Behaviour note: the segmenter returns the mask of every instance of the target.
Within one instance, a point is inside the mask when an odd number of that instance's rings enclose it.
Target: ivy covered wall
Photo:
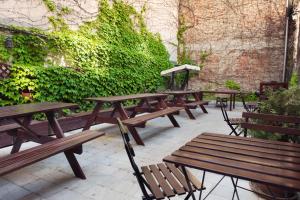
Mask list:
[[[6,37],[3,33],[0,37],[0,62],[13,62],[11,77],[0,81],[1,106],[26,102],[30,100],[21,95],[22,91],[30,91],[32,95],[32,101],[60,101],[80,103],[83,108],[88,105],[83,103],[82,99],[91,96],[99,96],[118,95],[142,92],[154,91],[163,84],[160,71],[170,67],[169,55],[159,36],[148,31],[143,19],[143,10],[141,14],[131,6],[120,0],[110,3],[106,0],[99,0],[99,13],[95,20],[82,24],[78,30],[71,30],[65,21],[65,16],[72,11],[65,7],[58,7],[51,0],[43,1],[53,15],[49,16],[49,20],[52,24],[54,31],[46,32],[35,29],[25,30],[31,34],[24,33],[19,27],[10,27],[14,32],[12,36],[14,48],[10,49],[5,48],[4,43]]]

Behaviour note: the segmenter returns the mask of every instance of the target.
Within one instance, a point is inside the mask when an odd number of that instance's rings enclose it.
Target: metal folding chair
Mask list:
[[[120,119],[118,119],[118,124],[120,129],[126,152],[128,156],[131,165],[133,169],[134,173],[133,173],[136,178],[141,190],[143,195],[141,199],[146,200],[163,199],[173,197],[177,195],[186,195],[185,199],[189,199],[191,197],[195,200],[194,192],[201,191],[205,189],[200,181],[199,181],[188,171],[184,168],[178,167],[172,164],[166,163],[152,164],[154,165],[144,166],[139,169],[134,159],[135,153],[130,143],[130,139],[128,133],[128,129],[122,123]],[[185,174],[189,177],[189,183],[186,181]]]
[[[240,128],[241,123],[245,122],[245,119],[243,118],[229,118],[226,110],[226,106],[222,103],[221,104],[221,109],[224,120],[228,125],[231,129],[232,131],[228,134],[230,135],[234,134],[235,136],[239,136],[244,132],[243,130],[239,131],[238,130],[239,126]]]

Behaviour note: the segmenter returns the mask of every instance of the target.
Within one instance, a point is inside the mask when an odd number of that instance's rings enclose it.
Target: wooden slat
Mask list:
[[[173,175],[173,174],[170,173],[169,168],[168,170],[164,163],[159,163],[158,166],[161,171],[164,175],[177,194],[182,194],[186,193],[184,189],[177,181]]]
[[[252,151],[241,149],[239,149],[222,146],[211,144],[200,143],[194,142],[190,142],[185,145],[187,146],[196,147],[196,148],[200,147],[202,148],[214,150],[219,152],[220,151],[224,152],[235,153],[237,152],[242,155],[254,156],[259,158],[266,159],[270,159],[283,162],[289,162],[299,164],[300,162],[300,158],[283,156],[281,155],[263,152]]]
[[[9,124],[0,126],[0,133],[3,133],[9,131],[18,130],[16,129],[20,128],[20,125],[19,125],[15,123],[11,124]]]
[[[143,174],[144,172],[145,180],[146,178],[148,185],[149,183],[149,187],[150,187],[153,194],[156,198],[157,199],[162,199],[166,196],[163,193],[155,180],[155,179],[150,171],[150,169],[146,166],[142,167],[141,167]]]
[[[152,113],[147,114],[138,116],[133,118],[127,119],[122,121],[125,125],[134,126],[141,124],[149,120],[164,116],[165,115],[171,114],[180,110],[184,108],[181,107],[170,107],[165,109],[157,111],[156,111]]]
[[[212,136],[206,135],[202,135],[197,138],[201,139],[205,139],[214,141],[218,141],[230,143],[235,144],[241,144],[250,146],[266,148],[270,149],[283,150],[294,152],[296,152],[300,153],[300,148],[295,148],[291,146],[282,146],[275,144],[268,143],[270,144],[262,143],[260,143],[252,141],[244,140],[235,140],[231,138],[220,138]]]
[[[180,165],[183,165],[197,169],[204,170],[229,176],[236,177],[242,179],[254,181],[262,183],[270,184],[275,185],[286,188],[293,189],[297,191],[300,191],[300,181],[298,180],[283,177],[270,175],[251,171],[232,167],[223,166],[216,164],[184,158],[176,156],[168,156],[163,159],[166,162],[172,163]]]
[[[91,101],[107,102],[111,103],[112,102],[119,102],[128,100],[139,99],[155,98],[160,97],[165,97],[169,96],[167,94],[151,93],[145,93],[143,94],[136,94],[120,96],[116,96],[102,97],[96,97],[86,98],[86,100]]]
[[[279,161],[266,158],[263,158],[246,155],[241,154],[237,151],[230,153],[221,151],[217,151],[209,149],[199,147],[195,147],[185,146],[180,148],[180,150],[188,152],[190,152],[202,154],[214,156],[223,158],[230,159],[247,162],[257,164],[280,168],[284,169],[288,169],[296,171],[300,171],[300,163],[297,164],[288,162],[282,162],[282,160]]]
[[[160,172],[159,168],[155,165],[150,165],[149,167],[159,184],[159,185],[165,194],[166,196],[170,197],[175,196],[175,194],[171,187],[168,184],[166,180],[162,175]]]
[[[238,161],[233,159],[229,159],[220,157],[213,156],[202,154],[183,151],[176,151],[171,155],[179,157],[187,158],[191,160],[195,160],[212,163],[224,166],[242,169],[250,171],[257,172],[264,174],[267,174],[275,176],[281,176],[283,177],[296,179],[300,181],[300,172],[293,171],[291,170],[286,170],[281,168],[270,167],[265,165],[255,164],[243,161]]]
[[[56,111],[59,110],[66,108],[74,108],[78,106],[75,104],[68,103],[54,102],[44,102],[42,103],[35,103],[18,105],[2,107],[0,107],[0,119],[2,119],[7,118],[5,119],[16,117],[21,117],[26,115],[33,114],[40,112]]]
[[[222,146],[226,147],[235,148],[237,151],[241,149],[243,150],[247,150],[251,151],[267,153],[284,156],[288,156],[300,158],[300,153],[284,151],[282,150],[278,150],[265,148],[250,146],[246,145],[229,143],[220,141],[215,141],[199,138],[198,138],[191,140],[194,142],[209,144]]]
[[[286,142],[270,140],[256,138],[242,137],[233,137],[228,135],[213,133],[209,133],[205,132],[198,136],[198,137],[202,135],[206,135],[221,138],[227,138],[231,140],[240,141],[247,141],[260,143],[265,144],[270,144],[284,146],[289,146],[295,148],[300,148],[300,144]]]
[[[10,155],[7,156],[0,159],[0,176],[24,167],[39,161],[54,155],[71,149],[78,145],[79,145],[104,135],[104,133],[100,132],[90,131],[86,131],[81,133],[76,134],[63,138],[57,139],[39,146]]]
[[[260,119],[266,121],[280,122],[289,123],[300,123],[300,117],[296,116],[279,115],[271,114],[255,113],[245,112],[241,115],[245,118],[258,119]]]
[[[177,179],[185,189],[187,191],[189,191],[189,187],[188,187],[186,179],[180,170],[175,167],[175,165],[168,163],[166,163],[166,164],[170,171],[174,174]],[[194,186],[192,186],[192,190],[195,190]]]
[[[261,124],[245,123],[241,123],[241,127],[245,129],[251,129],[256,130],[269,132],[282,134],[287,135],[293,135],[300,136],[300,130],[298,129],[292,128],[288,128],[277,126],[267,125]]]

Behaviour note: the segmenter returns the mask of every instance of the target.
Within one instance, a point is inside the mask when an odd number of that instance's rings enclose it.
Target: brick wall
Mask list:
[[[221,87],[227,79],[234,80],[241,84],[242,88],[246,90],[253,90],[257,89],[260,81],[279,81],[282,79],[283,57],[284,52],[285,0],[245,0],[241,1],[233,0],[216,1],[212,0],[184,0],[180,13],[185,17],[186,24],[191,27],[185,34],[185,41],[188,51],[190,51],[191,57],[199,63],[201,51],[205,51],[210,53],[200,74],[192,79],[192,88],[212,88]]]

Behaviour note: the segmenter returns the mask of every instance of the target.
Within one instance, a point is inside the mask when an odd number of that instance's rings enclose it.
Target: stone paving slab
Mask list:
[[[87,177],[87,181],[75,178],[63,154],[58,155],[32,165],[0,178],[0,200],[15,200],[19,199],[28,200],[58,200],[63,199],[70,200],[136,200],[141,199],[141,193],[135,178],[132,174],[132,170],[125,152],[118,128],[112,125],[98,125],[92,129],[106,131],[106,135],[84,145],[84,153],[77,157]],[[137,146],[133,141],[133,146],[136,152],[136,160],[139,165],[147,165],[154,163],[161,162],[163,157],[169,154],[199,134],[206,131],[227,134],[231,131],[227,126],[222,117],[221,110],[209,105],[208,110],[209,114],[204,114],[198,109],[193,111],[197,120],[190,120],[183,111],[180,116],[175,116],[182,128],[174,128],[167,118],[163,118],[155,119],[147,123],[147,128],[138,130],[141,134],[146,146]],[[218,187],[207,200],[220,200],[231,199],[233,188],[229,178],[225,178]],[[205,185],[208,191],[211,188],[217,183],[221,176],[215,174],[207,173]],[[254,194],[244,191],[239,192],[241,199],[254,200],[259,200]],[[243,108],[239,107],[228,114],[232,117],[240,117]],[[0,149],[0,157],[10,152],[10,148]],[[201,179],[202,173],[201,171],[192,170],[195,175]],[[243,186],[250,187],[247,181],[239,181]],[[21,149],[25,149],[33,145],[33,143],[27,143]],[[182,199],[185,197],[181,196],[172,199]]]

